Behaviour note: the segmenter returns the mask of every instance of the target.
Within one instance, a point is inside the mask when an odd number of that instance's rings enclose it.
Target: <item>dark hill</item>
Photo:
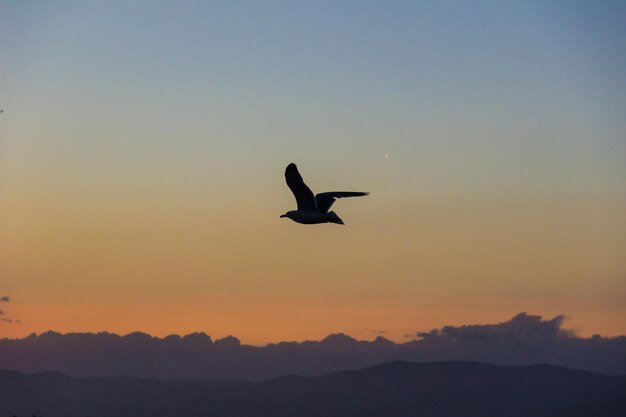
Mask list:
[[[357,371],[345,371],[318,377],[287,376],[260,382],[205,380],[182,381],[124,377],[98,378],[73,378],[54,373],[28,375],[12,371],[0,371],[0,416],[12,416],[77,417],[144,416],[148,417],[241,416],[271,417],[290,416],[422,416],[542,417],[575,416],[623,417],[626,413],[626,378],[598,374],[546,365],[520,366],[499,366],[468,362],[446,362],[424,363],[393,362]]]

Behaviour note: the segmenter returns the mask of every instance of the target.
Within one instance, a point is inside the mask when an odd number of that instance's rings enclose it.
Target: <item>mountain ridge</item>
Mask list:
[[[61,417],[78,416],[106,417],[111,415],[164,417],[209,415],[217,417],[266,416],[276,417],[293,415],[304,416],[414,416],[417,409],[422,417],[446,417],[458,415],[480,415],[484,417],[518,417],[532,415],[536,417],[623,416],[626,409],[626,376],[612,376],[542,364],[523,366],[503,366],[464,361],[418,363],[403,361],[395,361],[358,370],[341,371],[314,377],[288,375],[259,382],[240,381],[186,380],[129,377],[77,378],[49,372],[30,375],[13,371],[0,371],[0,415]]]

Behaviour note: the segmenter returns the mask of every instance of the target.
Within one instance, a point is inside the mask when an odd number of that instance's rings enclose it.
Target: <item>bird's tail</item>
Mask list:
[[[342,225],[346,225],[345,224],[341,218],[333,211],[331,211],[330,213],[329,211],[330,218],[330,222],[333,223]]]

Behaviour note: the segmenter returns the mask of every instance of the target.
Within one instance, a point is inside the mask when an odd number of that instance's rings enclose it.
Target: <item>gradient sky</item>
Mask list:
[[[78,1],[74,2],[0,1],[0,152],[0,296],[12,297],[0,310],[19,323],[0,322],[0,337],[20,337],[43,331],[143,331],[158,335],[204,331],[218,338],[232,333],[248,343],[319,338],[336,331],[370,339],[381,332],[393,339],[441,325],[505,321],[520,311],[549,316],[562,313],[571,317],[566,326],[584,334],[626,335],[626,6],[621,1],[449,2],[235,2]],[[347,225],[302,226],[278,216],[296,205],[282,177],[286,165],[293,160],[314,192],[342,189],[370,191],[370,197],[339,201],[334,207]]]

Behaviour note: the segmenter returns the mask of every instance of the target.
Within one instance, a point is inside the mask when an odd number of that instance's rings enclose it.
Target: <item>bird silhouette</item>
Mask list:
[[[304,182],[295,163],[291,163],[286,167],[285,174],[286,181],[288,186],[294,195],[297,203],[297,210],[289,211],[279,217],[286,217],[298,223],[306,224],[334,223],[344,225],[343,220],[333,211],[328,211],[338,198],[364,196],[370,194],[366,192],[333,191],[321,193],[314,195],[310,188]]]

